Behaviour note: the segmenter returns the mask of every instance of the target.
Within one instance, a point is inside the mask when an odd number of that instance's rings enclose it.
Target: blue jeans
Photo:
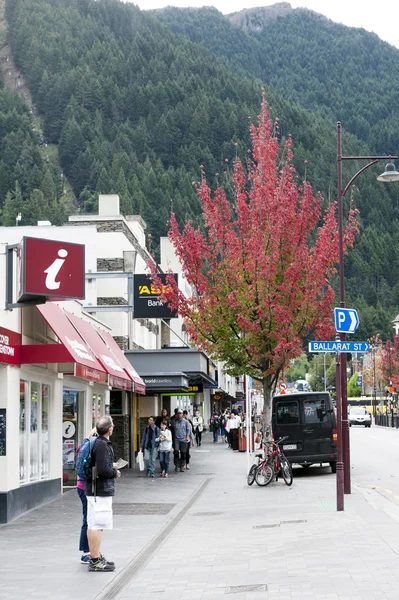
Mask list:
[[[82,504],[82,513],[83,515],[81,531],[80,535],[79,550],[83,552],[89,552],[89,548],[87,534],[87,527],[88,529],[87,520],[87,498],[84,490],[77,488],[77,491]]]
[[[166,474],[168,474],[170,458],[170,451],[160,451],[160,461],[161,471],[165,473]]]
[[[144,452],[144,459],[146,463],[146,469],[147,475],[149,475],[153,477],[155,473],[155,465],[157,453],[157,448],[146,448]]]
[[[218,442],[218,437],[220,432],[220,428],[214,428],[213,431],[213,440],[214,442]]]

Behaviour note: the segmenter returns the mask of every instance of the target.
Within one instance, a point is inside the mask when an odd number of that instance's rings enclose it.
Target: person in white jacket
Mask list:
[[[203,419],[198,410],[197,410],[194,417],[193,418],[193,428],[195,436],[197,446],[201,446],[203,427]]]
[[[159,448],[159,452],[161,471],[160,477],[168,478],[169,465],[170,459],[170,455],[172,447],[172,435],[171,431],[167,427],[167,421],[165,420],[161,423],[160,430],[160,437],[155,440],[160,443]]]

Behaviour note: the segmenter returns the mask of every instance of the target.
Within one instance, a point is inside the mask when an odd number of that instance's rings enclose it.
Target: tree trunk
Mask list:
[[[263,383],[264,402],[263,413],[263,442],[271,442],[272,436],[272,393],[271,382],[269,378],[264,378],[262,383]]]

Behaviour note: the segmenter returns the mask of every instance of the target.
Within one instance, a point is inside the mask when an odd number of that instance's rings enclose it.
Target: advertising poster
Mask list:
[[[68,467],[73,468],[75,465],[75,444],[74,440],[64,439],[63,442],[63,463],[64,467]]]
[[[63,419],[66,420],[70,419],[71,420],[76,420],[77,416],[77,398],[78,392],[71,390],[63,390]]]

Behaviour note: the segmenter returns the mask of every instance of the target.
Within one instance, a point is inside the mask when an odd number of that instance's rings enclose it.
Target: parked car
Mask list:
[[[366,408],[360,407],[350,408],[348,419],[349,419],[349,426],[356,425],[363,425],[366,427],[371,427],[372,420],[371,418],[371,414],[369,414]]]
[[[336,472],[337,448],[336,416],[332,400],[328,392],[299,392],[286,395],[276,395],[273,399],[272,424],[275,441],[284,436],[289,436],[281,448],[289,461],[307,467],[314,463],[329,463],[334,474]]]

